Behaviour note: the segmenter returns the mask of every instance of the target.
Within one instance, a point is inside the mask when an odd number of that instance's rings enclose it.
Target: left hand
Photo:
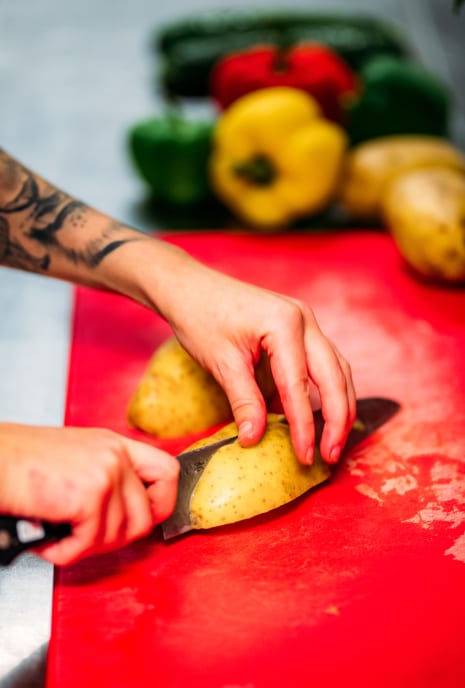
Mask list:
[[[269,356],[272,373],[289,425],[296,454],[303,463],[312,463],[315,435],[310,394],[312,387],[317,389],[325,422],[320,448],[323,458],[330,463],[337,462],[356,414],[356,399],[350,366],[334,345],[322,332],[311,309],[303,302],[237,280],[192,261],[186,271],[177,271],[177,289],[172,291],[172,299],[164,312],[180,342],[199,363],[213,374],[228,396],[239,431],[239,439],[243,446],[253,445],[262,437],[266,426],[266,406],[254,375],[254,368],[263,350]]]

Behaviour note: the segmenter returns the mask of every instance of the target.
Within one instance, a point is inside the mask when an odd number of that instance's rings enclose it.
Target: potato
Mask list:
[[[264,436],[258,444],[252,447],[244,448],[237,441],[219,448],[211,458],[193,492],[190,504],[190,515],[192,527],[196,529],[204,529],[235,522],[267,512],[293,500],[311,488],[328,479],[330,472],[316,449],[314,463],[310,466],[306,466],[299,462],[294,452],[287,423],[283,422],[284,417],[276,414],[268,414],[268,425]],[[207,445],[237,434],[237,426],[232,423],[215,434],[192,445],[189,449]]]
[[[402,176],[392,183],[382,200],[382,211],[390,231],[403,257],[413,268],[427,278],[452,283],[465,281],[465,176],[453,169],[439,168],[430,168],[411,172]]]
[[[465,172],[465,156],[445,140],[435,137],[403,135],[375,139],[354,147],[347,155],[338,195],[338,199],[353,218],[368,221],[379,221],[381,217],[380,199],[391,183],[400,176],[411,170],[435,166],[440,166]]]
[[[153,355],[145,372],[129,404],[128,413],[128,420],[131,425],[163,439],[181,437],[188,434],[200,432],[233,419],[232,411],[225,393],[212,375],[195,362],[174,337],[165,341]],[[257,380],[267,401],[274,394],[274,387],[267,357],[263,356],[257,368]]]

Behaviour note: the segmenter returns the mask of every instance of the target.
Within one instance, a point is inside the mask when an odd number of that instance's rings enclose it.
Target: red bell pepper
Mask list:
[[[344,120],[344,99],[358,92],[358,80],[355,74],[338,54],[323,45],[311,43],[298,45],[287,49],[274,46],[261,46],[228,55],[219,61],[212,70],[210,83],[211,95],[221,109],[225,109],[236,100],[247,93],[268,87],[283,86],[298,88],[305,91],[314,97],[320,105],[326,118],[340,122]]]

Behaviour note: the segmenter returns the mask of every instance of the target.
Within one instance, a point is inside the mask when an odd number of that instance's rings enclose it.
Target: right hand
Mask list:
[[[149,534],[155,525],[166,519],[173,511],[176,499],[179,464],[174,457],[147,444],[132,440],[108,430],[71,428],[45,428],[14,424],[0,424],[0,513],[27,518],[71,523],[72,534],[58,542],[40,546],[35,551],[43,558],[57,565],[68,564],[82,557],[119,548],[138,538]]]

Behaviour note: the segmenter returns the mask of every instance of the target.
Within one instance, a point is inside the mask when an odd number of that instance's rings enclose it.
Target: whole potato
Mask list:
[[[297,458],[292,447],[289,428],[282,415],[268,414],[267,429],[262,439],[257,445],[246,448],[242,447],[237,440],[218,449],[213,455],[202,474],[192,494],[190,505],[190,517],[193,528],[198,529],[210,528],[246,519],[276,508],[293,500],[311,488],[328,479],[330,472],[316,449],[314,463],[310,466],[303,465]],[[237,434],[237,427],[233,422],[213,435],[192,445],[189,449],[207,445]]]
[[[129,404],[128,413],[128,420],[131,425],[163,439],[174,438],[202,431],[232,419],[233,415],[227,396],[211,374],[201,367],[185,350],[173,336],[162,344],[153,355],[145,372]],[[257,380],[266,400],[270,399],[275,389],[269,366],[268,358],[263,355],[256,369]]]
[[[465,176],[453,169],[439,168],[430,168],[411,172],[400,177],[391,184],[382,201],[382,211],[389,229],[403,257],[414,269],[427,278],[454,283],[465,281]]]
[[[465,172],[465,156],[445,139],[428,136],[403,135],[374,139],[354,147],[346,156],[341,183],[338,194],[338,199],[342,205],[354,219],[378,222],[382,219],[380,202],[383,195],[393,181],[411,170],[440,166]]]

